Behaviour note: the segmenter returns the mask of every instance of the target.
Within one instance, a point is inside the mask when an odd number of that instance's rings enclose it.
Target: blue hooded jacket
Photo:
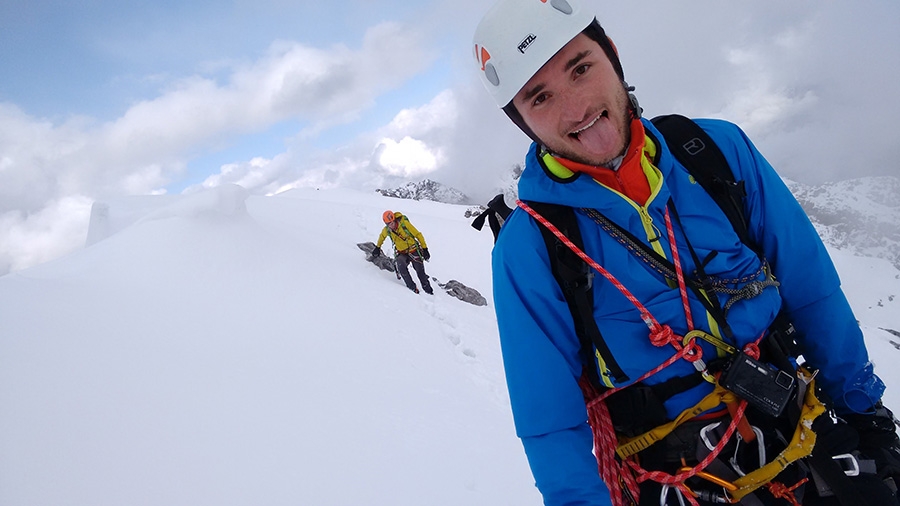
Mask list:
[[[522,440],[532,471],[546,505],[609,505],[609,494],[598,473],[584,401],[578,382],[582,372],[580,345],[566,300],[550,269],[548,253],[537,222],[520,208],[504,224],[493,252],[494,297],[506,374],[517,434]],[[727,314],[738,348],[760,337],[783,308],[798,331],[803,357],[820,371],[817,380],[840,411],[867,411],[880,398],[885,387],[873,372],[860,329],[843,294],[835,268],[809,219],[770,165],[735,124],[717,120],[696,120],[723,152],[737,180],[745,181],[744,211],[751,240],[762,249],[780,286],[767,288],[758,296],[732,304]],[[680,291],[598,226],[581,208],[594,208],[641,240],[647,238],[649,230],[659,230],[664,238],[657,243],[672,260],[665,225],[665,209],[671,198],[682,225],[672,224],[685,273],[695,272],[688,242],[700,259],[711,258],[703,271],[721,279],[765,280],[759,255],[742,243],[721,208],[675,159],[651,122],[643,121],[646,132],[656,143],[657,184],[651,188],[651,197],[643,207],[583,174],[562,181],[549,174],[538,158],[538,147],[532,144],[519,185],[520,199],[574,206],[586,253],[623,283],[661,324],[668,324],[680,336],[688,330]],[[636,308],[610,283],[598,275],[593,282],[594,316],[615,360],[632,380],[672,357],[673,347],[654,347]],[[670,418],[699,401],[712,387],[706,382],[665,402]],[[694,327],[716,334],[717,330],[702,304],[690,293]],[[681,360],[646,381],[652,383],[695,372],[691,364]],[[705,356],[715,356],[715,348],[703,342]],[[722,305],[728,297],[719,295]]]

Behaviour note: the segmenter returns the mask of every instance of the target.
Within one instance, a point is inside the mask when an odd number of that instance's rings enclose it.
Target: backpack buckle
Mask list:
[[[832,457],[840,466],[846,476],[853,477],[859,476],[860,472],[860,467],[858,459],[853,454],[848,453],[837,455]]]

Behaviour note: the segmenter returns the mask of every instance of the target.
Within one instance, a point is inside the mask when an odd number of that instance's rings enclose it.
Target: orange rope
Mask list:
[[[771,482],[766,485],[772,495],[776,498],[781,498],[786,500],[793,506],[801,506],[794,494],[795,490],[808,481],[808,478],[803,478],[794,485],[790,487],[788,487],[781,483],[775,482]]]

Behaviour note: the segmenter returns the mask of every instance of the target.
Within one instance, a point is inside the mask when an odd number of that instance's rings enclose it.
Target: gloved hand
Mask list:
[[[373,257],[377,257],[382,255],[382,252],[380,248],[376,246],[377,247],[374,247],[372,251],[372,255]]]
[[[859,451],[865,456],[875,461],[878,476],[884,480],[891,478],[900,486],[900,439],[897,434],[893,413],[880,402],[876,404],[874,414],[852,414],[843,416],[844,420],[859,433]]]
[[[426,260],[426,261],[430,259],[430,254],[428,250],[428,248],[423,248],[422,251],[423,259]]]

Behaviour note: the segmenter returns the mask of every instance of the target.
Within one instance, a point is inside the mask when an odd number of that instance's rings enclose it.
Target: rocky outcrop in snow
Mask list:
[[[468,197],[461,192],[453,188],[429,179],[426,179],[420,182],[410,182],[403,186],[393,189],[376,189],[377,192],[385,196],[404,199],[415,200],[427,200],[450,204],[463,204],[469,201]]]

